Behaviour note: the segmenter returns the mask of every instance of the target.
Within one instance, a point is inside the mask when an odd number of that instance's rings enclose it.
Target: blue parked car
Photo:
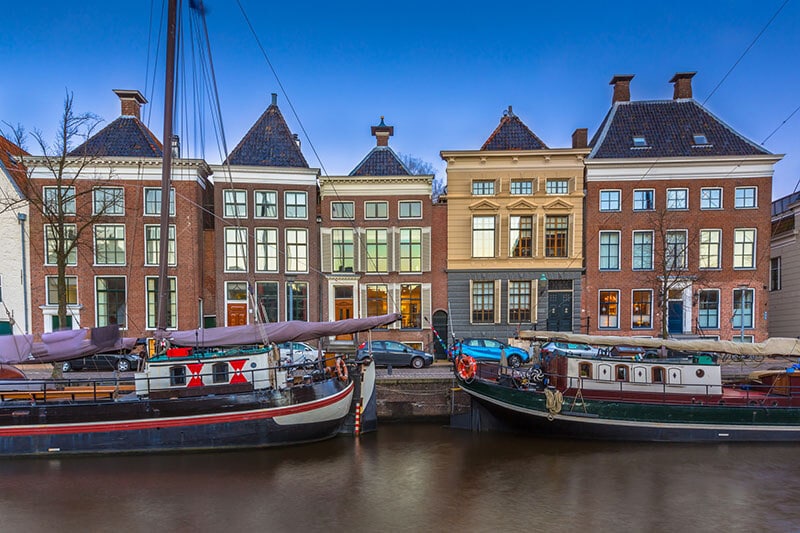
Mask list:
[[[501,362],[501,350],[505,350],[506,359],[509,366],[514,367],[518,367],[522,364],[529,362],[530,358],[530,354],[524,350],[493,339],[481,338],[467,338],[455,343],[451,349],[451,354],[454,356],[462,354],[472,357],[477,360]]]

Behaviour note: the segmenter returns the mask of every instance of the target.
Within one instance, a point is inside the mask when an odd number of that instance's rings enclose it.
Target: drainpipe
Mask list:
[[[16,215],[20,225],[21,239],[22,278],[23,297],[24,323],[25,327],[24,331],[27,335],[29,333],[28,312],[28,285],[27,278],[26,255],[25,232],[25,222],[28,216],[24,213],[19,213]]]

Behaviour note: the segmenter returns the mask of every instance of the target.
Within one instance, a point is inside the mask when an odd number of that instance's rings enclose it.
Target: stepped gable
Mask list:
[[[377,146],[373,148],[361,162],[351,171],[350,176],[392,176],[411,175],[411,173],[405,165],[388,145],[388,138],[393,135],[393,126],[387,126],[384,122],[384,118],[382,115],[380,125],[371,127],[372,135],[376,137],[377,141]]]
[[[19,191],[26,174],[26,170],[19,158],[29,155],[26,151],[1,135],[0,136],[0,171],[4,170],[9,179],[14,187]]]
[[[675,84],[674,100],[630,101],[628,85],[632,76],[615,76],[611,81],[615,90],[611,109],[590,143],[593,149],[590,158],[635,158],[766,155],[771,153],[738,133],[692,98],[691,79],[695,73],[676,73],[671,82]],[[635,146],[634,137],[640,138]]]
[[[511,106],[509,106],[497,127],[482,146],[480,150],[492,151],[515,150],[537,150],[548,149],[548,146],[525,125],[513,112]]]
[[[272,102],[229,155],[225,164],[251,166],[298,167],[308,168],[309,166],[301,151],[297,137],[292,134],[277,105],[277,94],[272,93]]]
[[[160,158],[163,154],[163,148],[161,143],[156,137],[140,120],[140,109],[147,101],[139,91],[133,90],[113,90],[120,98],[122,111],[119,117],[91,137],[87,141],[68,153],[69,156],[110,157],[149,157]]]

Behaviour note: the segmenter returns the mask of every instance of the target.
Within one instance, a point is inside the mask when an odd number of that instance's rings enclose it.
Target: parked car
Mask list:
[[[141,359],[138,354],[132,353],[103,353],[62,362],[62,371],[65,372],[85,370],[100,371],[117,370],[121,372],[126,372],[137,369],[140,363]]]
[[[484,338],[467,338],[455,343],[451,350],[453,355],[463,354],[472,357],[477,360],[501,362],[502,351],[505,351],[506,360],[508,365],[512,367],[517,367],[530,361],[530,354],[526,351],[522,349],[494,339]]]
[[[543,357],[551,355],[576,355],[586,357],[597,357],[599,353],[599,349],[584,343],[580,343],[559,341],[550,341],[541,346],[539,355]]]
[[[284,365],[297,364],[302,364],[312,362],[316,362],[318,358],[318,349],[302,342],[286,342],[278,345],[280,354],[281,360]]]
[[[357,359],[362,359],[371,355],[376,365],[381,366],[409,366],[417,369],[431,365],[434,359],[433,355],[413,348],[402,343],[394,341],[371,341],[362,343],[358,348],[356,355]]]

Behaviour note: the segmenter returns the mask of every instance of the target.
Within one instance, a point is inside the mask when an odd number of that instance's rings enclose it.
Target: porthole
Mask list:
[[[698,378],[702,378],[705,374],[704,370],[702,369],[697,369],[696,371],[696,375]]]

